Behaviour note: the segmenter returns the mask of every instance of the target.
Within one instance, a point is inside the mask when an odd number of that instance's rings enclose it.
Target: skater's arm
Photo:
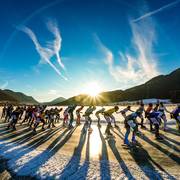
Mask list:
[[[165,112],[170,113],[171,113],[170,110],[169,112],[165,106],[164,107]]]

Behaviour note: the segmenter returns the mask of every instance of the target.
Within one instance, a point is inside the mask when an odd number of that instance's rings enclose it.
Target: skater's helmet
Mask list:
[[[118,111],[119,109],[120,108],[116,105],[117,106],[114,106],[115,111]]]
[[[127,109],[130,109],[131,107],[132,106],[127,106]]]
[[[152,107],[154,105],[151,103],[149,103],[149,106]]]

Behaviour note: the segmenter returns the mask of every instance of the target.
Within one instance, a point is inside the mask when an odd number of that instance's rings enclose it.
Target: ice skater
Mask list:
[[[105,110],[105,108],[103,106],[100,110],[96,111],[95,116],[97,117],[98,121],[98,127],[101,127],[100,121],[101,119],[100,118],[100,114],[103,114]]]
[[[150,130],[151,132],[155,129],[153,129],[153,124],[150,119],[149,116],[149,115],[153,110],[153,104],[151,103],[149,103],[148,106],[145,111],[145,118],[147,118],[149,122],[150,126]]]
[[[162,113],[161,118],[163,120],[164,124],[163,130],[166,131],[167,129],[167,120],[165,112],[170,113],[171,113],[171,112],[167,110],[167,109],[163,103],[164,102],[160,102],[158,111]]]
[[[143,113],[145,112],[144,105],[142,102],[139,107],[136,111],[136,113],[137,111],[139,115],[137,116],[141,119],[141,123],[140,124],[142,129],[146,129],[146,126],[144,126],[144,120]]]
[[[179,116],[180,112],[180,105],[178,105],[171,113],[171,118],[175,119],[176,121],[176,126],[179,132],[180,132],[180,114]]]
[[[83,115],[85,118],[85,123],[88,128],[88,131],[91,132],[92,132],[93,129],[91,128],[92,120],[90,116],[90,114],[91,116],[94,110],[95,112],[96,108],[95,106],[89,106],[85,112],[85,114]]]
[[[76,111],[76,117],[77,115],[76,124],[77,126],[81,124],[80,122],[81,120],[81,114],[82,112],[81,111],[83,110],[84,106],[79,107]]]
[[[20,107],[17,107],[11,114],[11,115],[8,126],[7,127],[8,130],[10,127],[14,130],[16,130],[16,125],[19,118],[20,112]]]
[[[37,112],[35,117],[36,117],[34,125],[33,131],[36,132],[36,129],[41,122],[42,124],[42,130],[45,130],[44,125],[45,127],[45,112],[41,111]]]
[[[77,106],[78,105],[72,105],[69,110],[68,113],[70,117],[69,124],[69,129],[73,128],[73,124],[72,126],[74,119],[74,114],[73,113]]]
[[[134,112],[129,115],[126,117],[124,122],[126,131],[124,139],[124,144],[128,146],[130,146],[131,145],[128,138],[129,138],[129,135],[132,130],[132,139],[131,137],[132,144],[137,144],[136,138],[136,134],[138,130],[138,124],[136,120],[137,117],[140,116],[140,112],[138,111],[136,112]]]
[[[112,126],[111,123],[114,122],[115,122],[115,116],[114,118],[113,113],[117,112],[119,109],[119,107],[118,106],[114,106],[114,107],[109,109],[105,111],[104,112],[103,114],[105,119],[107,123],[107,127],[106,128],[105,133],[107,136],[108,137],[112,136],[112,132],[111,134],[110,130]]]
[[[71,106],[69,106],[64,110],[63,117],[64,115],[63,121],[63,125],[64,127],[67,126],[68,122],[69,114],[68,113]]]
[[[162,140],[164,139],[160,136],[159,132],[159,128],[161,123],[162,112],[158,111],[153,111],[149,113],[148,118],[149,118],[151,123],[154,125],[155,129],[155,138],[158,140]]]

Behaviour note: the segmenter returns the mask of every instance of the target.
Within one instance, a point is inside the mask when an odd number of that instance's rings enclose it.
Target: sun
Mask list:
[[[92,97],[94,97],[99,96],[97,95],[101,92],[101,88],[100,85],[96,82],[91,82],[87,84],[86,85],[83,90],[85,94],[87,94],[91,96]]]

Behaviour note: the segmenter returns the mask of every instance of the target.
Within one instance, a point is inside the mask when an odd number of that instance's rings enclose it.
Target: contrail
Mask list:
[[[32,30],[24,26],[19,27],[17,28],[22,31],[28,35],[33,42],[35,46],[36,50],[40,56],[42,60],[43,60],[49,64],[55,71],[58,75],[60,75],[63,79],[67,80],[67,78],[61,74],[61,73],[57,67],[52,63],[50,59],[55,55],[57,55],[59,52],[59,50],[60,44],[56,44],[59,46],[58,49],[53,42],[51,45],[50,43],[50,47],[42,47],[39,43],[36,37],[36,36]],[[52,44],[53,47],[51,47]]]
[[[61,59],[59,53],[61,49],[61,44],[62,40],[59,30],[56,25],[57,24],[50,21],[47,23],[47,26],[49,30],[55,37],[54,42],[52,44],[53,47],[52,48],[54,49],[54,53],[57,59],[58,63],[62,69],[63,68],[65,71],[65,67],[64,64],[63,64]]]
[[[135,19],[131,22],[137,22],[141,20],[151,16],[160,12],[173,6],[179,3],[180,1],[180,0],[177,0],[173,2],[163,6],[158,9],[155,10],[147,13],[143,15],[138,18]]]

